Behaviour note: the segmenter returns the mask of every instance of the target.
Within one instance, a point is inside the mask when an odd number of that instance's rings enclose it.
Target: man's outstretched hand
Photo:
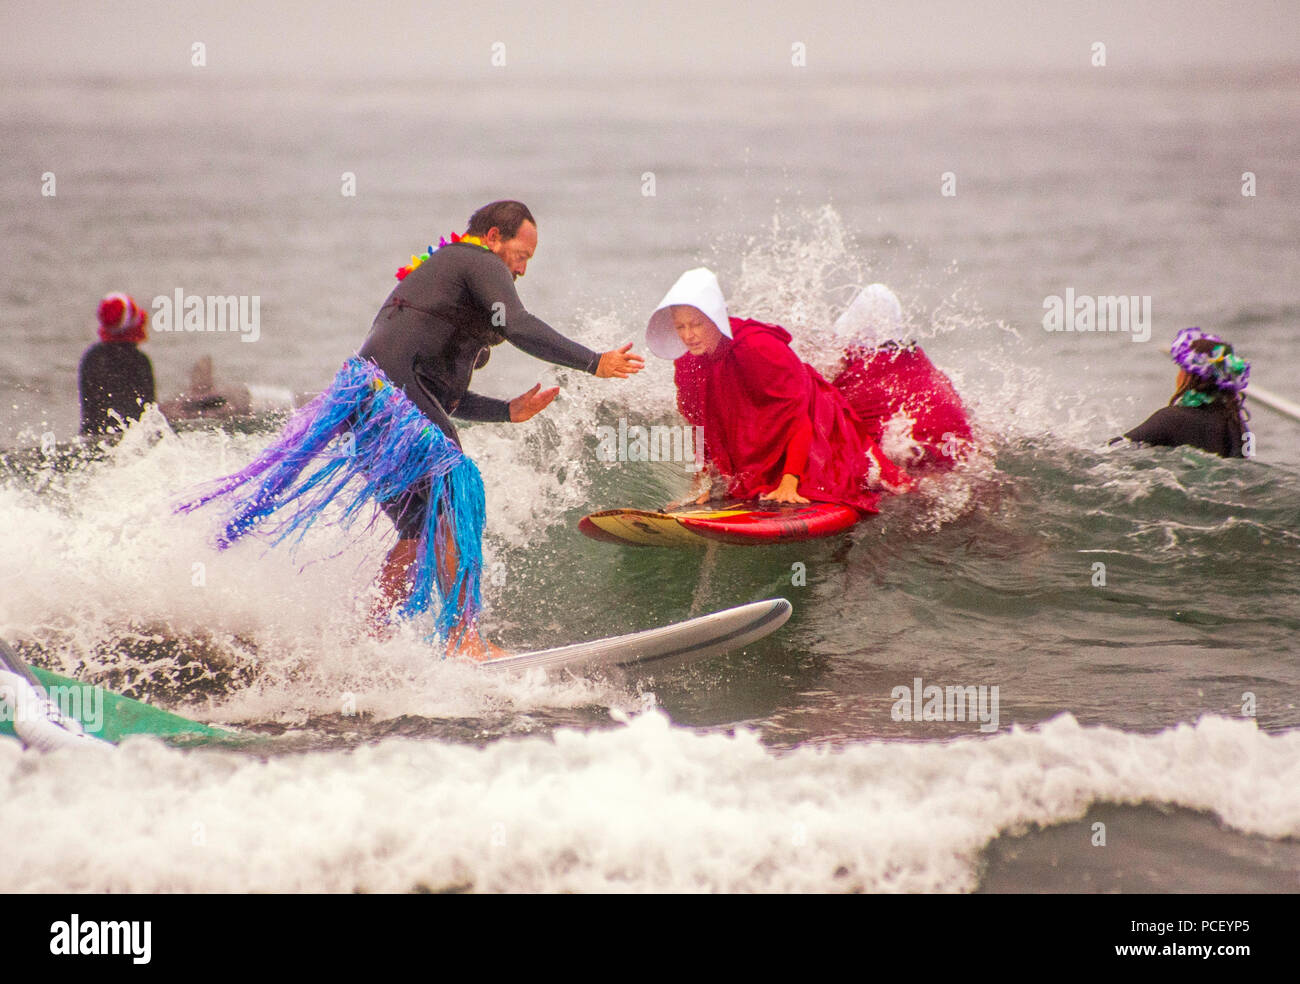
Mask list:
[[[553,387],[543,391],[539,383],[523,394],[509,401],[510,421],[517,423],[528,420],[549,405],[559,392],[559,387]]]
[[[631,352],[632,342],[619,349],[607,351],[601,355],[595,375],[601,378],[625,378],[640,371],[644,366],[644,358]]]

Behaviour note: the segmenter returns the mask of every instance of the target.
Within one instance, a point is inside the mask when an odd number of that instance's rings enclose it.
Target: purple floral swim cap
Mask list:
[[[1217,336],[1203,331],[1198,327],[1188,327],[1178,332],[1171,347],[1171,355],[1176,364],[1191,375],[1212,382],[1216,389],[1230,393],[1240,393],[1247,388],[1251,364],[1232,353],[1230,346]],[[1215,343],[1215,348],[1209,352],[1199,352],[1192,349],[1193,343],[1203,339]]]

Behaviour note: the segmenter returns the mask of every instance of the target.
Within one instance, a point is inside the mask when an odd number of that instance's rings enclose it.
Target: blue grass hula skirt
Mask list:
[[[427,488],[429,502],[412,571],[412,592],[398,613],[408,618],[436,608],[436,629],[445,638],[460,621],[476,625],[481,610],[482,538],[485,522],[485,495],[481,476],[475,464],[373,363],[354,355],[342,366],[330,387],[293,415],[275,442],[242,470],[211,483],[175,508],[183,514],[220,499],[230,515],[217,541],[220,549],[257,530],[277,544],[291,537],[295,545],[334,501],[343,509],[335,524],[349,528],[363,507]],[[438,576],[437,558],[444,554],[448,534],[454,539],[458,560],[453,584],[444,595]]]

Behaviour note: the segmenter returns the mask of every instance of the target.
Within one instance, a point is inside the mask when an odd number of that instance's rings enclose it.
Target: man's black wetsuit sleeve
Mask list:
[[[465,420],[483,422],[510,422],[510,409],[507,401],[470,392],[466,392],[455,408],[454,416]]]
[[[491,262],[478,263],[466,278],[469,289],[479,303],[488,311],[501,313],[502,317],[494,321],[493,327],[515,346],[530,355],[551,363],[594,374],[598,366],[600,355],[560,334],[540,319],[528,313],[518,295],[508,268],[495,256]]]

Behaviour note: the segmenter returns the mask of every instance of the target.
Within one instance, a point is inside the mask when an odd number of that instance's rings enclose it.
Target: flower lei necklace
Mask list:
[[[488,248],[477,235],[468,235],[462,236],[452,232],[449,239],[441,236],[437,247],[431,246],[421,255],[412,255],[410,263],[397,271],[396,278],[400,281],[424,262],[438,249],[453,243],[467,243],[488,250]]]

